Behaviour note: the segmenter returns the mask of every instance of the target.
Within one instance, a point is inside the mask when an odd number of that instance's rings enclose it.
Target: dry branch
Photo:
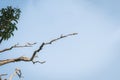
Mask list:
[[[21,70],[18,68],[17,67],[13,73],[12,73],[8,79],[4,79],[5,80],[12,80],[14,76],[15,78],[16,74],[19,78],[21,80],[21,78],[23,78]],[[0,74],[0,80],[3,80],[2,77],[2,76],[6,76],[8,74]]]
[[[22,45],[16,44],[10,47],[11,48],[5,48],[7,49],[0,50],[0,53],[11,50],[14,48],[18,48],[27,47],[33,47],[31,46],[37,44],[35,43],[28,43],[24,45]]]
[[[71,33],[73,34],[61,35],[60,37],[53,39],[50,41],[45,43],[45,42],[42,43],[38,49],[34,51],[31,57],[31,58],[26,57],[22,56],[18,58],[12,59],[0,60],[0,66],[5,65],[3,64],[7,64],[13,62],[17,62],[21,61],[30,62],[30,61],[34,63],[32,64],[37,63],[41,63],[41,64],[46,62],[44,61],[42,62],[38,61],[34,61],[34,59],[37,53],[41,51],[44,46],[47,45],[51,44],[56,41],[69,36],[76,35],[78,34],[76,33]]]
[[[11,74],[8,80],[12,80],[15,75],[16,77],[16,74],[19,78],[20,80],[22,77],[22,73],[20,69],[18,68],[16,68],[14,72],[12,73],[14,74]]]

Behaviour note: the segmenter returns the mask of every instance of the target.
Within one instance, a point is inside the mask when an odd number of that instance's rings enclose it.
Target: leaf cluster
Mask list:
[[[18,22],[20,15],[21,12],[20,9],[16,8],[12,8],[12,6],[8,6],[7,8],[2,8],[0,11],[0,33],[1,43],[3,39],[4,40],[8,40],[11,36],[14,36],[13,31],[16,30],[17,30],[17,26],[16,25]]]

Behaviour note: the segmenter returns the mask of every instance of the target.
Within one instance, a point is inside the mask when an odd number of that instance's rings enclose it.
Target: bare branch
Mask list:
[[[28,62],[32,61],[34,65],[36,63],[41,63],[41,64],[45,63],[45,61],[41,62],[43,61],[35,61],[31,60],[31,58],[26,57],[22,56],[21,57],[13,59],[0,60],[0,66],[10,63],[15,62],[20,62],[21,61]]]
[[[0,60],[0,66],[13,62],[20,62],[18,61],[31,62],[29,61],[33,62],[33,64],[37,63],[41,63],[41,64],[45,63],[45,61],[41,62],[42,61],[34,61],[34,57],[35,58],[37,53],[41,51],[44,46],[51,44],[56,41],[69,36],[76,35],[78,34],[76,33],[72,33],[74,34],[61,35],[60,37],[53,39],[50,41],[45,43],[45,42],[42,43],[37,50],[34,51],[31,57],[31,58],[26,57],[22,56],[18,58],[12,59]]]
[[[0,53],[11,50],[14,48],[18,48],[27,47],[33,47],[31,46],[37,44],[35,43],[28,43],[24,45],[22,45],[16,44],[12,46],[9,48],[3,49],[5,50],[0,50]]]
[[[51,44],[56,41],[69,36],[77,35],[79,33],[71,33],[73,34],[61,35],[60,37],[53,39],[50,41],[45,43],[44,41],[37,50],[35,50],[31,58],[31,60],[32,62],[37,53],[41,51],[44,46],[47,45]]]
[[[0,66],[13,62],[24,61],[28,62],[29,61],[31,60],[27,57],[25,57],[21,56],[21,57],[13,59],[0,60]]]
[[[11,74],[8,80],[12,80],[13,77],[17,75],[18,75],[19,78],[22,78],[22,73],[20,69],[18,68],[16,68],[14,72],[12,73],[14,74]]]
[[[51,44],[56,41],[63,38],[70,36],[77,35],[79,33],[71,33],[73,34],[62,35],[59,37],[50,41],[45,43],[45,45],[50,44]]]

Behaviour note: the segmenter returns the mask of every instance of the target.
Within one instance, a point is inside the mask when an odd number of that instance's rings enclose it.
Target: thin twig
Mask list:
[[[11,48],[5,48],[7,49],[0,50],[0,53],[11,50],[14,48],[18,48],[27,47],[31,47],[37,43],[28,43],[24,45],[22,45],[16,44],[10,47]]]

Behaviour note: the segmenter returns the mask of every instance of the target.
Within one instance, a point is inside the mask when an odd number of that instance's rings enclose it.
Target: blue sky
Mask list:
[[[39,57],[38,60],[46,61],[46,63],[44,64],[37,64],[33,65],[32,63],[25,63],[23,62],[8,64],[0,67],[0,73],[7,73],[9,74],[13,72],[16,67],[18,67],[22,70],[24,78],[24,80],[41,80],[39,79],[46,80],[120,80],[119,73],[120,75],[120,62],[119,64],[120,58],[120,53],[119,55],[120,49],[119,50],[120,44],[120,14],[120,4],[119,6],[120,1],[118,0],[33,0],[27,0],[25,1],[21,0],[17,1],[9,0],[3,1],[5,0],[1,0],[0,7],[0,8],[5,7],[9,5],[11,5],[15,7],[19,7],[22,11],[20,20],[18,26],[18,31],[15,31],[15,36],[10,39],[9,40],[2,43],[0,47],[2,49],[10,46],[17,43],[23,44],[27,42],[35,42],[39,43],[34,47],[30,48],[15,49],[11,51],[0,55],[0,59],[13,58],[21,56],[31,56],[32,52],[44,41],[48,41],[52,39],[57,37],[62,34],[66,34],[75,32],[80,33],[76,36],[70,37],[63,39],[51,45],[47,46],[43,49],[41,53],[38,54]],[[13,79],[17,80],[17,78]]]

